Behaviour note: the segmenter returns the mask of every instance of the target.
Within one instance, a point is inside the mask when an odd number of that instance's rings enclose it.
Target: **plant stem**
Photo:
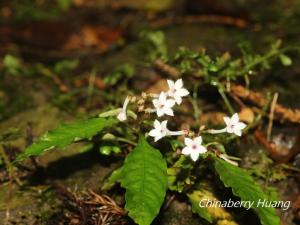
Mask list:
[[[219,84],[218,87],[218,91],[220,94],[227,108],[231,115],[235,114],[234,113],[234,110],[229,101],[224,91],[223,87]]]
[[[138,143],[129,140],[125,138],[119,137],[116,138],[117,140],[118,141],[130,144],[134,146],[138,145],[136,144]]]

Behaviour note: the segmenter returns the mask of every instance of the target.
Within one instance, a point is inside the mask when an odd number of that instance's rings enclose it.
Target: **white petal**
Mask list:
[[[166,99],[165,106],[169,108],[170,108],[174,106],[175,105],[175,101],[171,99],[167,100]]]
[[[231,122],[234,124],[237,124],[239,121],[239,116],[236,112],[231,118]]]
[[[169,121],[165,120],[161,123],[161,129],[166,130],[167,130],[167,122]]]
[[[123,111],[123,110],[117,115],[117,119],[120,121],[125,121],[127,119],[126,112]]]
[[[194,138],[193,142],[195,142],[193,143],[197,145],[197,146],[201,145],[202,141],[202,137],[201,136],[197,136],[199,137]]]
[[[230,127],[232,126],[227,126],[226,128],[226,132],[230,133],[234,133],[234,128]]]
[[[227,126],[231,126],[231,119],[229,117],[225,117],[223,118],[225,123]]]
[[[173,97],[174,96],[174,92],[171,90],[170,89],[167,93],[167,94],[169,97]]]
[[[154,99],[153,101],[152,99],[152,102],[155,108],[157,108],[159,105],[159,100],[158,99]]]
[[[174,89],[175,88],[175,84],[174,81],[170,80],[167,80],[167,81],[169,88],[170,89]]]
[[[197,160],[199,157],[199,152],[195,151],[194,151],[190,154],[193,161],[197,161]]]
[[[175,94],[174,97],[175,100],[178,105],[181,104],[182,100],[181,96]]]
[[[174,113],[172,109],[170,108],[166,108],[163,110],[164,114],[171,116],[174,116]]]
[[[187,89],[183,88],[182,88],[178,90],[177,91],[176,95],[177,94],[181,96],[185,96],[189,95],[189,91]]]
[[[157,107],[156,112],[158,117],[160,117],[164,115],[164,111],[158,108]]]
[[[182,154],[187,155],[191,154],[192,150],[192,149],[188,147],[184,147],[182,150]]]
[[[161,127],[161,123],[157,120],[154,121],[154,126],[156,129],[160,129]]]
[[[184,138],[185,145],[188,146],[192,146],[193,144],[193,140],[190,138]]]
[[[156,142],[165,136],[161,135],[158,135],[156,136],[155,137],[154,142]]]
[[[232,132],[238,136],[241,136],[242,134],[242,133],[240,129],[236,129]]]
[[[182,79],[178,79],[175,83],[175,89],[179,89],[182,88],[183,84],[183,83]]]
[[[247,125],[245,123],[241,122],[239,122],[236,126],[237,129],[243,130]]]
[[[202,154],[208,151],[207,150],[204,146],[200,145],[202,146],[197,147],[199,148],[197,149],[200,154]]]
[[[166,94],[163,92],[161,92],[159,96],[159,103],[164,103],[166,100]]]
[[[160,135],[160,131],[157,129],[153,129],[149,132],[149,136],[154,137],[159,136]]]

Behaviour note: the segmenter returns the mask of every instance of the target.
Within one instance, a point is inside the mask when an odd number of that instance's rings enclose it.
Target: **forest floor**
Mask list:
[[[155,90],[162,86],[161,80],[166,78],[165,74],[161,73],[152,65],[146,65],[141,62],[141,48],[143,44],[138,33],[145,27],[163,32],[169,54],[175,54],[181,45],[196,51],[205,48],[210,55],[214,56],[229,52],[233,57],[241,54],[238,45],[242,43],[250,43],[255,52],[266,52],[268,43],[281,39],[284,46],[293,45],[299,40],[300,28],[296,25],[300,15],[300,4],[293,0],[290,6],[279,0],[272,8],[262,3],[238,6],[215,1],[216,7],[207,5],[203,8],[189,0],[188,7],[165,4],[160,7],[137,4],[132,1],[110,5],[77,5],[67,9],[51,10],[40,9],[33,3],[19,5],[9,1],[0,5],[2,20],[0,27],[0,142],[1,146],[0,163],[0,224],[90,224],[81,220],[91,214],[98,215],[84,202],[103,195],[100,189],[105,179],[121,162],[120,157],[106,156],[100,155],[99,151],[89,150],[87,145],[82,143],[73,144],[62,151],[51,151],[37,158],[33,158],[21,166],[16,167],[11,164],[15,157],[39,136],[63,123],[99,114],[104,109],[112,105],[121,105],[125,91],[138,93],[150,89]],[[233,146],[236,151],[235,155],[242,158],[241,167],[252,169],[261,185],[272,185],[278,192],[281,199],[292,201],[293,205],[289,210],[280,213],[284,225],[293,225],[300,221],[300,157],[296,153],[286,162],[290,167],[282,167],[272,150],[276,149],[279,157],[286,154],[293,148],[300,149],[299,121],[274,121],[271,139],[267,141],[265,129],[249,134]],[[257,73],[251,87],[263,95],[279,93],[278,102],[289,108],[300,109],[300,57],[292,54],[293,64],[287,68],[276,63],[270,70]],[[177,197],[166,206],[154,223],[163,225],[208,224],[192,213],[185,200]],[[210,97],[201,92],[197,103],[204,111],[199,120],[212,122],[220,121],[222,105],[214,96]],[[134,68],[134,77],[121,74],[121,79],[116,68],[121,65],[130,70]],[[107,193],[117,204],[122,203],[122,190]],[[110,224],[128,224],[128,218],[122,216],[111,219]],[[240,219],[240,224],[260,224],[254,219],[249,221],[250,213]],[[267,118],[260,126],[267,127]],[[154,11],[148,12],[149,7],[154,7]],[[8,159],[9,165],[4,160],[5,155]]]

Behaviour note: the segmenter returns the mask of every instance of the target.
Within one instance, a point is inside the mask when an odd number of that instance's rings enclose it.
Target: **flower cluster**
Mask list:
[[[179,79],[175,82],[171,80],[167,80],[168,86],[169,86],[169,90],[165,93],[166,92],[161,92],[158,98],[153,100],[153,104],[156,110],[157,116],[160,117],[164,115],[174,116],[174,113],[172,108],[175,104],[175,103],[179,105],[182,103],[182,97],[189,95],[189,93],[187,89],[183,88],[183,83],[182,79]]]
[[[173,106],[182,104],[182,98],[189,95],[189,91],[183,87],[183,83],[182,79],[179,79],[175,82],[171,80],[167,80],[169,88],[167,92],[161,92],[159,95],[155,94],[151,94],[149,95],[155,98],[151,101],[154,107],[143,111],[151,113],[156,113],[157,117],[161,117],[165,115],[170,116],[174,116]],[[185,146],[182,150],[182,154],[190,156],[193,161],[196,161],[199,157],[199,155],[207,152],[207,148],[202,144],[202,137],[200,136],[194,137],[193,139],[188,137],[189,131],[186,130],[174,131],[169,130],[167,127],[168,119],[161,122],[155,118],[154,124],[154,128],[149,132],[149,136],[153,137],[155,142],[167,136],[178,136],[183,135],[185,136],[184,140]],[[236,112],[232,117],[224,117],[224,121],[226,126],[225,128],[218,130],[207,130],[207,132],[212,134],[225,133],[234,134],[238,136],[242,136],[242,131],[247,125],[239,121],[239,117]],[[127,118],[127,106],[131,99],[127,96],[124,102],[123,106],[119,111],[117,117],[120,121],[125,121]],[[221,158],[227,161],[230,161],[223,153]],[[142,95],[142,99],[138,102],[144,103],[146,97]],[[143,109],[144,105],[140,107]]]

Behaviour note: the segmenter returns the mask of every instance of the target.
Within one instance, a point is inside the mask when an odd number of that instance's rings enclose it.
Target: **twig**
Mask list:
[[[48,77],[53,80],[54,83],[58,86],[60,91],[64,93],[70,92],[69,91],[69,89],[57,75],[53,73],[50,69],[46,68],[42,70],[42,74],[47,77]]]
[[[175,195],[171,195],[167,200],[167,201],[164,206],[163,209],[166,210],[168,209],[174,200],[176,196]]]
[[[151,27],[156,29],[159,28],[166,27],[171,25],[182,24],[205,23],[210,23],[226,25],[234,26],[240,28],[246,28],[250,25],[249,24],[246,20],[240,18],[236,18],[228,16],[216,15],[195,15],[193,16],[173,17],[165,18],[156,20],[151,23]]]
[[[9,175],[10,181],[15,181],[20,187],[22,184],[22,183],[18,177],[17,178],[16,173],[15,169],[16,169],[12,164],[10,160],[6,154],[4,149],[2,145],[0,143],[0,156],[3,160],[6,167],[7,171]]]
[[[274,95],[271,105],[270,113],[269,116],[269,120],[267,132],[267,140],[270,141],[272,129],[273,124],[274,114],[275,109],[278,98],[278,94],[277,91]]]
[[[88,87],[87,92],[88,96],[87,97],[86,106],[89,106],[91,102],[91,100],[94,90],[96,76],[96,72],[94,69],[90,74],[88,81]]]
[[[264,146],[267,151],[269,152],[270,156],[275,162],[280,163],[287,163],[292,159],[298,154],[300,153],[300,127],[299,127],[296,141],[293,146],[288,152],[288,153],[284,155],[279,153],[275,144],[274,143],[270,143],[262,132],[258,130],[256,130],[255,135],[256,138],[260,144]]]
[[[232,85],[231,89],[232,93],[240,98],[252,103],[253,104],[257,106],[262,107],[266,104],[267,104],[267,101],[262,93],[255,91],[251,91],[240,85]],[[279,122],[284,122],[288,121],[294,123],[300,123],[300,110],[296,109],[290,109],[283,106],[277,103],[274,107],[274,119],[281,121]]]
[[[180,77],[181,74],[179,70],[178,69],[167,64],[160,59],[156,59],[153,63],[154,67],[160,71],[166,74],[172,78],[176,79],[176,78]]]
[[[263,132],[256,130],[254,134],[258,142],[268,151],[271,158],[276,162],[278,162],[283,158],[282,155],[279,154],[274,144],[273,145],[269,142],[268,141]]]

